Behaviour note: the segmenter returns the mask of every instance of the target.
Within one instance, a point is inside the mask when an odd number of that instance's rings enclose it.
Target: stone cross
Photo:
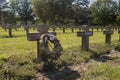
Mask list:
[[[89,29],[86,25],[82,27],[82,31],[77,32],[77,36],[80,37],[82,37],[82,45],[81,49],[84,51],[88,51],[89,47],[89,36],[92,36],[93,34],[93,32],[91,31],[89,31]]]
[[[105,38],[105,43],[110,44],[111,44],[111,35],[113,34],[113,30],[111,30],[111,26],[110,25],[106,27],[103,33],[103,35],[104,33],[106,37]]]
[[[41,33],[41,34],[45,34],[48,33],[49,26],[45,24],[43,25],[38,25],[37,27],[37,31]]]

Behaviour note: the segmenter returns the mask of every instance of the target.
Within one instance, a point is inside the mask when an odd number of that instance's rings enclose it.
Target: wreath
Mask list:
[[[40,43],[39,47],[40,45],[39,49],[41,53],[42,57],[42,59],[44,62],[48,61],[48,59],[56,60],[59,59],[59,58],[62,54],[63,48],[60,43],[61,42],[57,39],[58,38],[53,35],[54,34],[49,33],[47,34],[43,34],[40,38]],[[53,48],[52,46],[53,44]],[[52,50],[51,51],[51,49],[52,49]]]

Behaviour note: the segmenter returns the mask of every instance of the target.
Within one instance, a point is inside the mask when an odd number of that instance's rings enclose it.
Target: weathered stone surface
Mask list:
[[[103,31],[103,34],[110,35],[108,34],[113,34],[113,31],[111,30],[107,30]]]
[[[93,36],[93,31],[89,31],[89,29],[86,25],[82,27],[82,31],[77,32],[77,36],[80,37],[82,37],[82,44],[81,47],[82,45],[81,50],[86,51],[90,50],[89,49],[89,36]]]
[[[106,36],[105,39],[105,43],[110,44],[111,44],[111,36],[113,33],[113,29],[112,31],[110,26],[108,26],[108,28],[107,26],[103,32],[103,34],[107,35]]]
[[[40,40],[40,38],[41,34],[38,32],[30,32],[28,33],[27,34],[27,40],[30,41],[36,41]]]
[[[89,31],[88,25],[83,25],[82,27],[82,31],[87,32]]]
[[[93,32],[92,31],[89,31],[85,32],[77,32],[77,36],[79,37],[92,36],[93,34]]]
[[[41,34],[45,34],[48,33],[49,26],[44,24],[45,25],[39,25],[38,24],[37,29]]]

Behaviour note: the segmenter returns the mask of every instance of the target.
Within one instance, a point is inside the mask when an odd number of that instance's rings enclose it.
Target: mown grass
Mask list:
[[[92,79],[97,80],[114,80],[112,79],[116,80],[119,80],[120,78],[120,67],[117,66],[120,66],[120,65],[116,66],[112,65],[114,66],[112,66],[107,63],[102,63],[104,64],[97,64],[91,65],[91,69],[87,72],[90,72],[85,76],[86,78],[86,80]]]
[[[32,53],[36,53],[36,43],[34,40],[33,42],[27,41],[26,33],[25,33],[24,29],[20,28],[19,30],[18,28],[18,31],[13,30],[13,37],[11,38],[9,38],[8,34],[9,33],[4,31],[4,30],[0,28],[0,57],[6,57],[13,54],[28,54],[32,52]],[[70,29],[67,29],[65,34],[62,33],[62,30],[56,30],[58,39],[60,39],[60,41],[62,45],[65,48],[63,49],[67,49],[78,46],[81,46],[81,38],[76,36],[76,33],[74,33],[78,31],[78,29],[75,29],[75,32],[73,33],[72,34]],[[94,34],[91,38],[90,36],[90,42],[91,46],[93,44],[105,44],[105,35],[103,35],[103,32],[94,32]],[[118,34],[116,31],[112,36],[112,44],[116,44],[115,43],[118,39]],[[33,32],[33,30],[30,31]]]
[[[27,40],[26,34],[23,28],[18,29],[18,31],[13,30],[13,37],[9,39],[8,32],[6,32],[2,29],[0,27],[0,79],[4,80],[5,79],[14,79],[12,80],[18,79],[22,79],[22,80],[34,78],[35,73],[39,72],[42,68],[41,64],[38,64],[35,62],[36,58],[37,48],[36,44],[38,44],[34,41],[32,42]],[[118,48],[117,44],[120,44],[119,40],[118,42],[118,37],[119,35],[116,30],[112,36],[112,44],[110,45],[105,44],[105,35],[103,35],[103,32],[99,31],[100,32],[94,31],[94,35],[90,37],[90,50],[87,52],[85,52],[81,51],[81,38],[79,37],[77,37],[76,32],[79,30],[77,29],[76,28],[74,33],[71,33],[71,30],[69,29],[66,30],[66,33],[62,33],[62,30],[58,29],[55,31],[57,32],[57,36],[61,43],[64,49],[63,54],[60,58],[60,59],[54,62],[55,63],[54,65],[58,67],[80,64],[81,63],[85,63],[89,60],[99,56],[108,52],[113,49],[117,48],[119,51],[119,46]],[[91,65],[89,70],[84,76],[85,79],[97,79],[95,80],[104,79],[114,79],[116,76],[116,80],[119,80],[119,74],[120,68],[117,68],[113,66],[111,67],[107,62],[103,64],[101,63],[100,65],[98,64]],[[35,31],[31,29],[30,31],[32,32]],[[111,60],[112,63],[115,60]]]

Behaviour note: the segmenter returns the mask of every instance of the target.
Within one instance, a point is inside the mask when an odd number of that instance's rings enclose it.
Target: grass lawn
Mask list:
[[[26,35],[24,29],[20,28],[19,30],[18,28],[18,31],[13,30],[13,36],[15,37],[9,38],[8,36],[8,32],[6,32],[2,29],[0,27],[0,58],[3,57],[7,57],[13,54],[23,54],[36,53],[36,43],[34,40],[33,42],[27,41]],[[66,34],[65,32],[63,35],[62,30],[58,30],[60,29],[56,30],[58,39],[59,39],[61,43],[64,48],[65,49],[69,49],[69,48],[81,46],[81,38],[76,36],[76,32],[79,30],[77,29],[76,28],[74,34],[73,32],[72,34],[70,29],[68,29],[66,30]],[[94,31],[94,35],[90,37],[90,42],[91,46],[93,44],[103,44],[104,46],[105,42],[105,35],[103,35],[103,32],[99,31],[100,32]],[[118,41],[118,36],[119,36],[117,31],[116,30],[112,36],[112,44],[116,44],[114,43]],[[30,32],[36,32],[34,31],[30,30],[32,31]]]
[[[84,66],[87,70],[87,72],[80,72],[81,76],[84,80],[119,80],[120,78],[120,57],[118,58],[116,57],[103,63],[96,60],[95,61],[96,57],[100,58],[101,54],[104,54],[111,50],[115,49],[115,48],[118,44],[119,46],[117,47],[120,52],[120,43],[118,40],[119,39],[119,35],[117,31],[114,31],[114,33],[112,36],[112,41],[111,45],[109,45],[105,44],[105,35],[100,31],[94,31],[93,37],[92,35],[90,38],[90,49],[91,51],[86,52],[82,52],[81,49],[81,38],[79,37],[77,37],[76,32],[79,30],[77,29],[76,28],[74,34],[73,32],[72,34],[70,29],[66,29],[66,33],[62,33],[62,30],[58,29],[55,31],[57,32],[57,36],[61,43],[64,49],[64,53],[61,57],[61,60],[57,60],[55,66],[63,67],[65,65],[69,66],[71,65],[75,65],[79,64],[81,67],[82,65],[81,64],[84,63],[83,68]],[[8,37],[8,32],[4,31],[1,27],[0,30],[0,80],[6,80],[6,74],[9,78],[8,80],[28,80],[32,79],[39,70],[41,70],[41,65],[37,64],[34,62],[36,58],[37,48],[36,42],[34,41],[27,41],[26,33],[25,32],[23,28],[18,29],[18,31],[13,30],[13,37],[11,38]],[[62,80],[68,79],[67,80],[71,79],[71,75],[65,76],[68,77]],[[87,61],[95,59],[94,60],[94,61],[87,62]],[[36,32],[31,29],[30,32]],[[116,65],[117,63],[117,66],[113,66]],[[49,64],[52,65],[54,64]]]

